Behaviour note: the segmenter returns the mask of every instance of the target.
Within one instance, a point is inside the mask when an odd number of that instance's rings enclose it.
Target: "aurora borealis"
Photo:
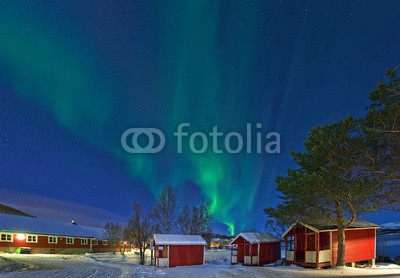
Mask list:
[[[365,113],[369,92],[384,75],[385,68],[399,65],[400,36],[398,36],[400,3],[395,1],[201,1],[39,1],[0,1],[0,83],[1,149],[0,188],[98,207],[119,215],[128,216],[132,201],[139,201],[149,208],[165,184],[173,184],[180,205],[198,202],[204,197],[209,200],[215,221],[226,225],[231,233],[251,228],[262,229],[266,218],[261,208],[279,203],[273,180],[292,166],[289,150],[302,150],[302,144],[310,128],[318,124],[328,123],[350,114],[357,116]],[[211,149],[202,154],[193,153],[184,148],[180,155],[176,151],[174,133],[180,123],[191,123],[185,131],[210,133],[216,124],[224,134],[234,131],[246,134],[246,123],[261,123],[263,135],[271,131],[280,132],[281,149],[279,154],[254,153],[214,154]],[[162,130],[166,136],[166,146],[161,152],[154,154],[129,154],[120,145],[121,134],[130,127],[153,127]]]

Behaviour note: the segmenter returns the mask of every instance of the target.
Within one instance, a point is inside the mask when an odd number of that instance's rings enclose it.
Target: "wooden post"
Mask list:
[[[169,250],[169,245],[165,245],[167,246],[167,258],[168,256],[167,267],[169,268],[170,261]]]
[[[250,265],[252,265],[252,257],[251,252],[252,254],[251,250],[252,252],[252,244],[250,243],[249,253],[250,257]]]
[[[293,250],[294,252],[294,257],[293,255],[294,259],[293,257],[294,264],[296,262],[297,258],[297,240],[296,231],[296,227],[295,225],[293,234],[294,236],[294,244],[293,242],[294,246]]]
[[[330,231],[330,266],[334,265],[333,264],[333,245],[332,247],[333,242],[332,235],[332,231]]]
[[[320,244],[320,233],[318,232],[319,233],[315,233],[315,241],[316,249],[315,247],[316,251],[316,267],[319,268],[319,260]]]
[[[307,227],[305,227],[305,236],[304,251],[304,263],[307,263],[307,255],[306,257],[307,251],[307,244],[308,240],[307,231]]]
[[[285,235],[285,251],[288,251],[288,246],[287,235]],[[285,255],[286,257],[286,254]]]
[[[377,252],[376,247],[377,247],[376,244],[376,238],[377,240],[376,235],[376,229],[374,229],[374,253],[373,266],[375,266],[375,261]]]
[[[203,266],[205,263],[205,257],[206,247],[204,244],[203,255]]]
[[[233,265],[233,259],[232,261],[233,256],[233,252],[234,246],[232,243],[231,248],[231,265]]]

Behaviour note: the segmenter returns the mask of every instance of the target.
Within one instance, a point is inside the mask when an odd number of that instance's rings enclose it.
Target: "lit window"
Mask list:
[[[66,239],[66,244],[74,244],[74,238],[68,237]]]
[[[87,245],[88,243],[88,239],[84,238],[82,238],[81,241],[81,245]]]
[[[106,246],[107,244],[108,246],[108,241],[107,240],[103,240],[102,243],[102,245]]]
[[[0,241],[5,242],[13,242],[13,239],[12,234],[1,234],[0,237]]]
[[[98,245],[98,240],[92,240],[92,245]]]
[[[35,243],[39,242],[37,240],[37,236],[35,235],[27,235],[26,240],[27,243]]]
[[[49,236],[48,239],[48,243],[56,244],[57,242],[57,237],[51,236]]]

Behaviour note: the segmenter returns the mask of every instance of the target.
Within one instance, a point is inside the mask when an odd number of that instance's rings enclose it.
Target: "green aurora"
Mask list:
[[[147,93],[135,80],[141,76],[136,72],[127,72],[131,80],[119,80],[118,72],[112,72],[106,63],[108,49],[94,47],[93,42],[87,42],[82,35],[69,33],[76,23],[71,21],[60,26],[48,23],[55,15],[51,14],[43,20],[37,12],[29,13],[27,7],[19,7],[19,18],[10,15],[6,2],[2,2],[0,13],[0,25],[8,27],[0,29],[1,38],[0,57],[6,67],[6,81],[19,95],[46,109],[63,127],[84,140],[108,151],[126,162],[127,171],[134,177],[142,180],[156,196],[167,181],[177,186],[187,179],[197,184],[206,198],[210,201],[211,210],[216,220],[227,225],[232,235],[236,228],[242,228],[248,223],[232,218],[231,213],[238,209],[242,218],[251,211],[253,200],[257,191],[261,176],[257,157],[237,154],[234,161],[228,156],[208,152],[200,155],[187,152],[180,155],[178,164],[173,163],[166,173],[154,177],[154,173],[160,166],[158,156],[127,154],[115,142],[123,129],[133,126],[156,126],[171,135],[180,122],[191,122],[191,130],[208,132],[213,125],[229,123],[226,127],[235,128],[233,115],[248,113],[248,109],[252,109],[245,92],[249,89],[248,76],[257,57],[253,54],[258,33],[236,29],[254,28],[263,19],[253,15],[255,7],[243,4],[232,7],[234,13],[244,18],[253,18],[244,26],[239,26],[231,19],[226,23],[233,26],[221,37],[219,30],[219,9],[205,3],[188,1],[153,7],[160,18],[160,28],[155,39],[159,46],[159,57],[155,57],[147,69],[147,74],[155,74],[147,78],[157,84]],[[160,155],[173,156],[174,146],[170,144],[169,149]],[[120,103],[128,100],[129,109],[121,109]],[[241,124],[242,128],[246,122],[256,119],[247,117]],[[146,104],[144,97],[152,98]],[[241,59],[235,59],[240,53]]]
[[[201,202],[199,198],[191,200],[191,190],[197,190],[208,200],[216,222],[224,223],[232,234],[246,229],[263,227],[265,220],[262,208],[278,202],[273,179],[291,166],[289,149],[300,150],[308,129],[317,124],[332,121],[356,111],[363,114],[369,91],[393,59],[392,55],[400,44],[392,38],[397,24],[396,2],[375,3],[343,2],[340,8],[334,2],[284,1],[122,1],[117,4],[106,1],[0,1],[0,76],[1,88],[31,105],[33,111],[45,112],[58,125],[53,129],[66,131],[81,144],[105,153],[123,165],[124,173],[132,183],[132,187],[145,186],[154,198],[141,200],[139,196],[123,196],[123,202],[142,201],[152,203],[165,184],[170,183],[192,202]],[[232,131],[246,134],[246,123],[262,123],[260,130],[253,129],[252,146],[257,132],[279,131],[282,136],[281,155],[261,153],[213,154],[210,146],[204,154],[195,154],[188,149],[189,137],[184,137],[183,154],[177,154],[176,139],[173,135],[180,123],[191,123],[184,131],[210,133],[215,125],[225,134]],[[121,134],[130,127],[153,127],[162,130],[166,136],[166,147],[158,154],[129,154],[120,145]],[[113,180],[113,173],[109,172],[105,187],[123,190]],[[92,199],[103,200],[103,204],[92,202],[108,210],[103,191]],[[44,187],[40,193],[57,197],[57,190]],[[67,196],[71,201],[86,202],[86,196]],[[30,179],[27,173],[21,170],[14,175]],[[45,147],[46,142],[34,142],[35,134],[31,134],[32,142]],[[79,189],[87,185],[77,183],[69,186]],[[59,153],[68,152],[69,147],[66,143]],[[68,180],[69,173],[65,172],[59,179]],[[29,117],[29,111],[21,111],[22,117]],[[112,198],[120,202],[119,192]],[[42,183],[32,176],[32,183]],[[180,198],[180,206],[188,201]],[[49,156],[48,164],[55,164]]]

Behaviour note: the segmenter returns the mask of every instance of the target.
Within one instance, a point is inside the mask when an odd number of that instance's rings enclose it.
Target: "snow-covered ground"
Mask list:
[[[394,265],[379,265],[374,268],[367,268],[323,269],[319,270],[313,269],[306,269],[294,266],[264,267],[253,267],[237,265],[230,265],[229,261],[230,257],[230,250],[211,250],[206,252],[206,264],[201,266],[197,266],[166,268],[159,268],[147,265],[143,266],[138,265],[138,256],[134,253],[130,253],[125,256],[109,254],[65,255],[32,255],[10,254],[1,254],[0,257],[6,258],[10,262],[31,265],[33,270],[26,270],[2,272],[0,264],[0,277],[61,277],[65,278],[72,277],[156,277],[172,278],[187,277],[193,278],[200,277],[275,277],[279,278],[290,277],[376,277],[381,275],[387,277],[400,277],[400,266]]]

